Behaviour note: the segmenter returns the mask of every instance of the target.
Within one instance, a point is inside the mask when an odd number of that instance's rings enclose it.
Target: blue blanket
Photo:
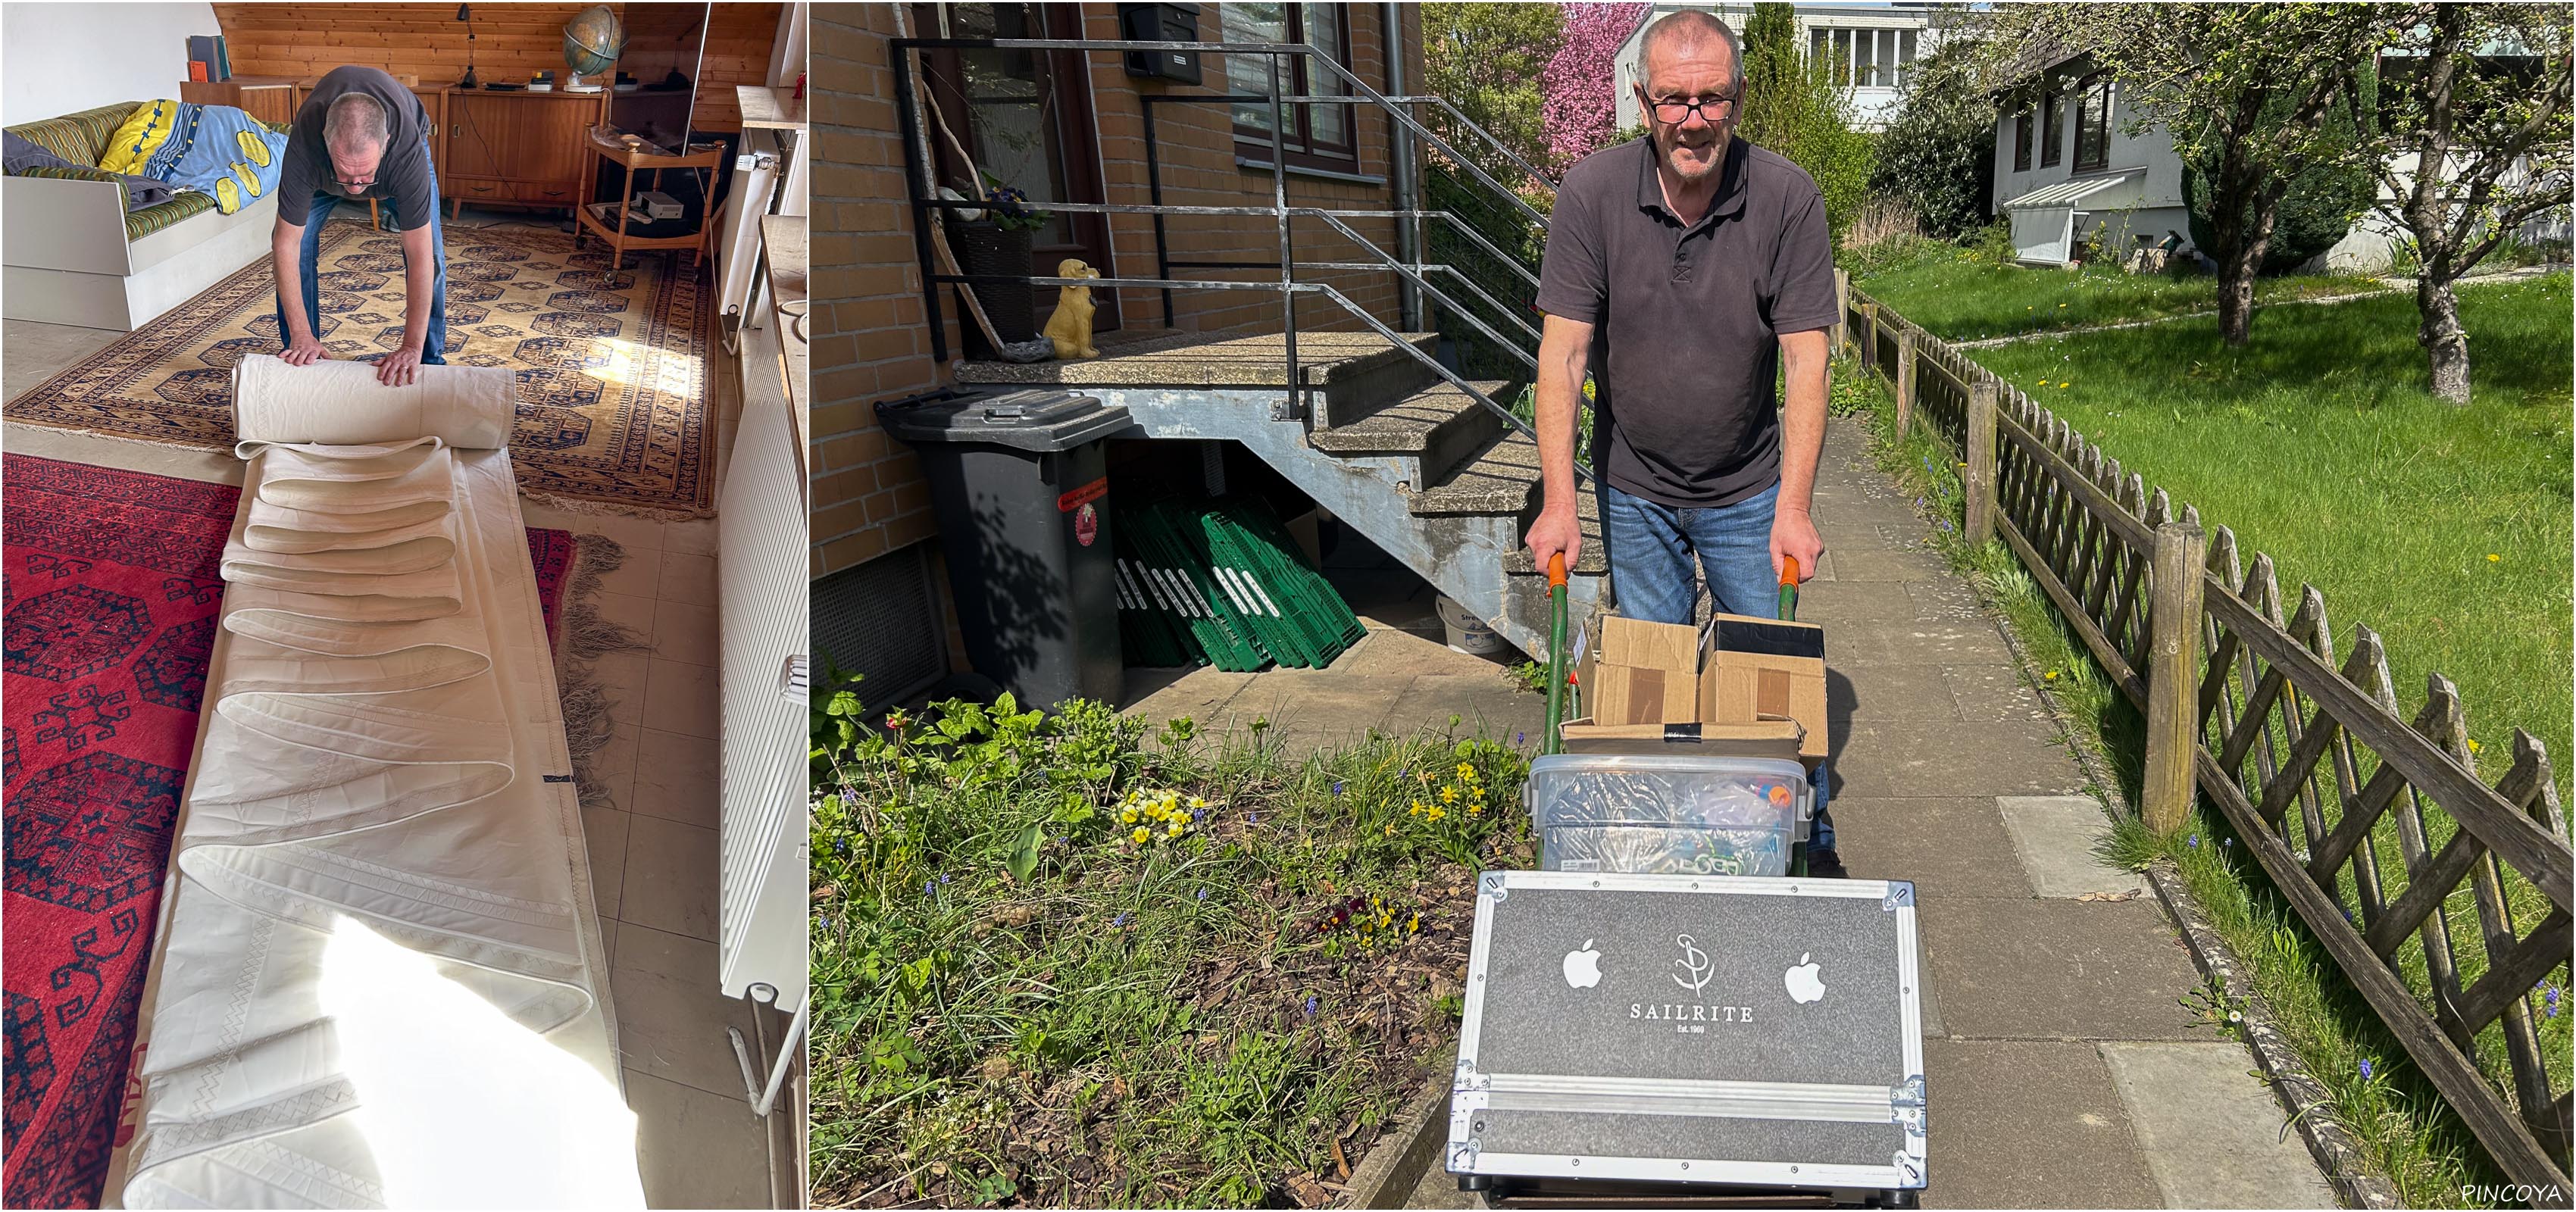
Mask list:
[[[165,101],[156,104],[168,108],[167,135],[151,147],[140,170],[141,175],[213,196],[221,213],[236,213],[274,190],[280,179],[287,136],[268,130],[240,108]]]

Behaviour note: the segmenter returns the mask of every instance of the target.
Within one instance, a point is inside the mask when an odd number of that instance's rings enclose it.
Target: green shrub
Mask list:
[[[1969,62],[1975,44],[1964,41],[1946,44],[1910,67],[1902,89],[1902,109],[1879,138],[1870,188],[1911,205],[1923,234],[1953,240],[1974,233],[1985,223],[1984,201],[1992,173],[1997,108],[1990,94],[1975,84]]]
[[[1811,63],[1801,51],[1794,9],[1789,3],[1757,3],[1743,33],[1744,100],[1738,131],[1749,142],[1785,157],[1809,173],[1820,190],[1836,245],[1870,198],[1875,149],[1871,136],[1851,129],[1847,98],[1821,58]]]
[[[2370,169],[2355,156],[2331,157],[2294,179],[2279,206],[2270,240],[2258,272],[2269,276],[2285,273],[2330,249],[2348,233],[2354,221],[2373,204],[2377,188]],[[2204,160],[2187,160],[2183,176],[2184,200],[2189,212],[2190,235],[2195,245],[2205,250],[2215,246],[2211,218],[2213,198],[2209,171],[2214,165]],[[2326,123],[2329,137],[2347,146],[2358,139],[2348,118],[2339,115]]]

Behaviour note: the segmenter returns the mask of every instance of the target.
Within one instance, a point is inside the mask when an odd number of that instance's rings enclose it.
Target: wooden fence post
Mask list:
[[[1979,382],[1971,388],[1968,407],[1966,453],[1968,466],[1965,487],[1965,535],[1970,544],[1981,545],[1994,540],[1998,459],[1996,445],[1997,392],[1992,382]]]
[[[1846,269],[1838,267],[1834,269],[1835,309],[1835,321],[1830,332],[1830,347],[1832,354],[1841,354],[1846,350],[1849,337],[1848,317],[1850,301],[1849,274]]]
[[[1917,378],[1917,330],[1908,327],[1898,333],[1898,362],[1896,380],[1896,433],[1898,440],[1902,440],[1908,432],[1915,401]]]
[[[1865,370],[1876,370],[1879,305],[1874,300],[1864,303],[1862,310],[1863,314],[1862,341],[1860,352],[1860,363]]]
[[[2148,703],[2141,812],[2147,826],[2166,836],[2185,827],[2194,801],[2196,756],[2199,749],[2199,694],[2207,538],[2198,523],[2174,521],[2156,527],[2149,626],[2151,645],[2147,663]]]

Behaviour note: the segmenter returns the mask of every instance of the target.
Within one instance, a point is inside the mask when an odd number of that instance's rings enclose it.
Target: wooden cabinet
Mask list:
[[[444,152],[438,159],[442,195],[463,203],[573,209],[584,201],[588,130],[604,118],[604,94],[501,92],[448,89],[444,114]]]

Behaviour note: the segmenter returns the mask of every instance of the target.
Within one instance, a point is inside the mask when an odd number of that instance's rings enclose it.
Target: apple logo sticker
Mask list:
[[[1595,940],[1586,939],[1581,949],[1571,951],[1565,956],[1562,964],[1563,976],[1570,988],[1591,988],[1597,986],[1603,976],[1597,964],[1601,953],[1593,948]]]
[[[1795,1003],[1804,1004],[1819,1001],[1825,995],[1826,987],[1820,978],[1820,965],[1811,962],[1811,953],[1802,953],[1799,964],[1788,968],[1784,975],[1784,985]],[[1569,956],[1569,973],[1572,960]]]

